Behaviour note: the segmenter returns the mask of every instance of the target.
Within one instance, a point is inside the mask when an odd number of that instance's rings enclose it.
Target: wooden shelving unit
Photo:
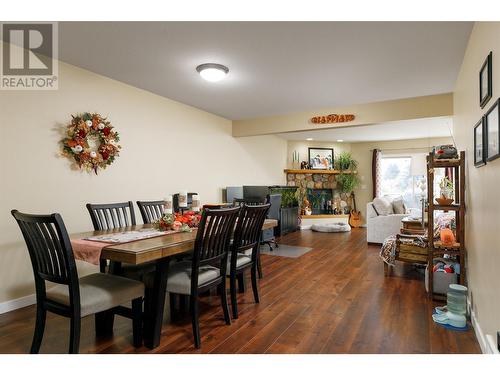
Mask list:
[[[433,262],[435,258],[446,254],[457,257],[460,267],[460,276],[459,283],[464,286],[466,282],[466,274],[465,259],[466,255],[465,242],[465,152],[461,150],[459,159],[435,159],[432,151],[427,157],[427,173],[428,195],[428,222],[433,224],[435,211],[454,211],[456,224],[456,242],[452,245],[444,245],[439,241],[434,241],[434,233],[433,226],[429,226],[428,233],[428,239],[429,249],[428,253],[429,295],[433,298],[442,298],[442,296],[435,294],[433,288]],[[434,188],[434,168],[452,168],[453,172],[455,196],[454,203],[449,205],[440,205],[435,203]]]

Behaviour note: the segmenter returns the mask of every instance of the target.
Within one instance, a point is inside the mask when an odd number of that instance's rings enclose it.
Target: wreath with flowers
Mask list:
[[[66,137],[61,141],[63,150],[62,151],[63,155],[75,161],[79,168],[97,174],[99,169],[104,169],[113,163],[116,157],[118,157],[121,147],[118,143],[120,139],[118,134],[108,120],[99,114],[85,112],[84,114],[72,115],[71,123],[66,128]]]

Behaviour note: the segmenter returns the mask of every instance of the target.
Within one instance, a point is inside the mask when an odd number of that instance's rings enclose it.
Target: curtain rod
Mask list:
[[[420,147],[406,148],[401,148],[383,149],[378,149],[376,150],[383,151],[399,151],[418,150],[427,149],[431,149],[435,146],[424,146]],[[371,152],[375,150],[376,149],[370,149]]]

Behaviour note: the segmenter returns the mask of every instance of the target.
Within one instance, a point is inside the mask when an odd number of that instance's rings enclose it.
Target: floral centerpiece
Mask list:
[[[156,221],[153,223],[153,227],[161,231],[166,231],[189,232],[193,230],[191,229],[198,227],[199,223],[201,219],[201,214],[197,213],[193,211],[189,211],[182,213],[171,213],[173,214],[166,213]]]

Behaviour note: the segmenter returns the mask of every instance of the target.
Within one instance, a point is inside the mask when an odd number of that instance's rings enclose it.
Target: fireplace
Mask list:
[[[325,189],[307,188],[307,198],[311,205],[312,215],[331,214],[334,207],[332,207],[333,197],[333,189]]]

